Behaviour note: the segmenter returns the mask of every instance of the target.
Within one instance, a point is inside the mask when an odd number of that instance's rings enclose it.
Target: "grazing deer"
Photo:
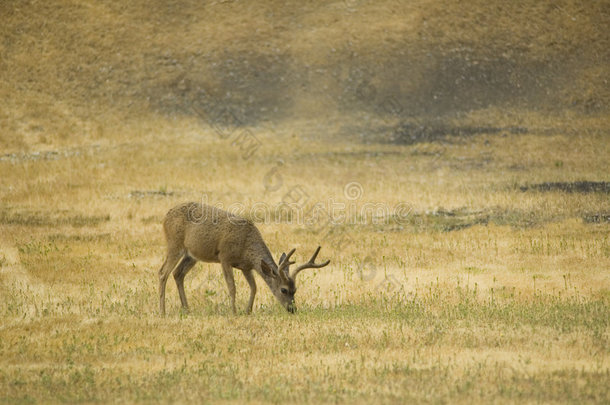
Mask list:
[[[259,231],[251,221],[212,206],[191,202],[176,206],[167,213],[163,225],[168,247],[167,257],[159,272],[160,313],[165,315],[165,286],[171,272],[174,276],[183,309],[188,310],[188,306],[184,288],[184,279],[186,275],[198,261],[220,263],[228,288],[233,313],[236,313],[233,267],[241,270],[250,287],[250,296],[246,313],[251,313],[256,292],[256,283],[251,270],[256,271],[268,285],[272,293],[287,310],[292,313],[296,310],[294,296],[296,291],[295,278],[300,271],[310,268],[319,268],[327,266],[331,260],[318,264],[314,262],[321,248],[319,246],[308,262],[299,266],[291,274],[288,267],[295,262],[289,261],[295,250],[282,254],[277,266]]]

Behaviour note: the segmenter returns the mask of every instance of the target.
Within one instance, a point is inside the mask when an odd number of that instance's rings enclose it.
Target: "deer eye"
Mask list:
[[[286,295],[288,294],[288,290],[285,288],[281,288],[281,293],[285,295]]]

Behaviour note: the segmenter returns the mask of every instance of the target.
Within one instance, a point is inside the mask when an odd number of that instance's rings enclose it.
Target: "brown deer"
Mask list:
[[[160,313],[165,315],[165,286],[171,272],[174,276],[183,309],[188,310],[188,306],[184,288],[184,279],[186,275],[198,261],[220,263],[228,288],[233,313],[236,313],[235,298],[235,288],[233,267],[241,270],[250,287],[250,296],[246,313],[251,313],[256,293],[256,283],[251,270],[256,271],[268,285],[272,293],[287,310],[292,313],[296,310],[294,296],[296,291],[295,280],[298,273],[304,269],[326,267],[331,260],[318,264],[314,262],[321,248],[318,247],[309,261],[290,272],[288,267],[295,263],[289,260],[295,250],[282,254],[278,266],[275,262],[259,231],[251,221],[215,207],[194,202],[190,202],[173,207],[166,215],[163,225],[168,247],[167,256],[159,272]]]

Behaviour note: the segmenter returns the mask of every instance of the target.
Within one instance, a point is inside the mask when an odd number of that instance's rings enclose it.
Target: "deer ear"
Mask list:
[[[267,264],[264,260],[261,260],[261,270],[265,275],[270,276],[274,276],[274,272],[272,270]]]

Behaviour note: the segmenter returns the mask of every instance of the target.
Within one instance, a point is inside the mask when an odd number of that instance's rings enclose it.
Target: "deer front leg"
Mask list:
[[[242,271],[244,276],[248,283],[250,287],[250,296],[247,309],[247,314],[250,314],[252,311],[254,301],[257,289],[256,283],[254,277],[252,273],[252,270],[245,270],[247,271]]]
[[[236,292],[235,284],[234,279],[233,269],[231,265],[225,262],[221,262],[224,277],[228,287],[232,310],[233,314],[236,314],[235,298]]]

